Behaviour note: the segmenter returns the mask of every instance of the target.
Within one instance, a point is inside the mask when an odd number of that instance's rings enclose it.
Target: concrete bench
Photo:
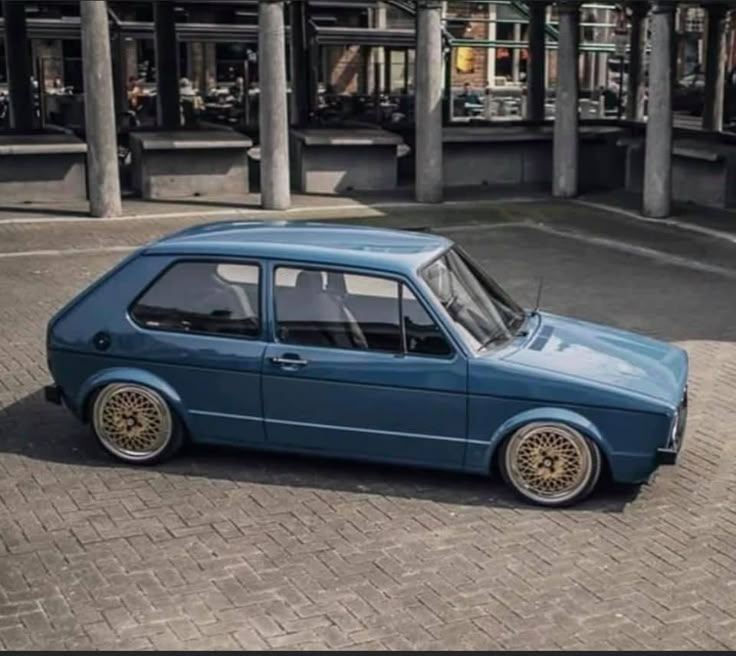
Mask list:
[[[204,130],[200,131],[134,132],[130,135],[132,166],[132,181],[134,189],[145,199],[247,194],[249,190],[247,153],[253,142],[249,138],[233,131]]]
[[[702,141],[691,139],[674,139],[672,153],[672,196],[675,201],[690,202],[710,207],[723,208],[736,207],[736,146]],[[645,154],[644,149],[644,138],[619,139],[619,145],[626,149],[626,188],[631,191],[641,192],[643,188]]]
[[[290,131],[290,152],[292,184],[301,193],[336,193],[354,191],[393,190],[397,185],[397,159],[398,147],[404,142],[400,136],[384,130],[362,129],[341,130],[337,129],[307,129]]]
[[[552,183],[552,165],[553,132],[551,127],[503,126],[472,126],[468,127],[448,127],[443,130],[443,161],[445,186],[454,187],[507,185],[512,186],[538,186]],[[596,188],[615,188],[623,185],[623,155],[616,147],[616,137],[621,133],[617,127],[580,127],[579,173],[581,190]]]
[[[85,200],[87,196],[86,177],[86,143],[70,134],[51,133],[27,135],[0,135],[0,197],[4,202],[19,203],[55,201],[59,202]]]

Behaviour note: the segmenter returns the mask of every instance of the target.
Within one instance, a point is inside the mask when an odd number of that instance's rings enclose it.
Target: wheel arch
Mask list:
[[[486,457],[485,468],[487,472],[492,473],[497,465],[497,458],[501,445],[523,426],[540,423],[563,424],[573,428],[590,439],[598,446],[601,453],[604,468],[610,469],[611,455],[612,451],[610,445],[598,427],[591,421],[580,413],[563,408],[547,407],[541,407],[519,413],[502,423],[492,435]]]
[[[162,378],[150,372],[134,368],[122,367],[116,367],[99,372],[87,379],[81,387],[77,396],[77,406],[82,420],[88,423],[90,414],[90,402],[98,391],[110,384],[123,383],[138,384],[152,389],[161,395],[188,431],[187,413],[183,401],[175,388]]]

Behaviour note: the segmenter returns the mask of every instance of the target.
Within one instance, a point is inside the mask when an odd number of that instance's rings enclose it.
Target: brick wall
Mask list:
[[[488,39],[489,33],[488,23],[479,21],[473,21],[472,18],[486,19],[488,15],[487,6],[479,3],[463,1],[450,1],[447,6],[448,28],[455,37],[471,39]],[[488,48],[483,47],[469,48],[464,52],[456,47],[453,52],[452,86],[461,86],[467,82],[476,88],[484,88],[486,84]],[[464,72],[457,67],[467,55],[472,61],[472,71]],[[465,23],[452,21],[453,16],[466,17],[472,19]]]
[[[47,89],[52,87],[54,79],[57,77],[63,81],[64,70],[62,44],[60,40],[42,40],[33,40],[34,71],[37,61],[39,66],[43,67],[43,75]]]
[[[365,56],[363,50],[357,46],[348,47],[331,47],[327,50],[328,68],[330,75],[329,83],[334,89],[334,93],[359,93],[364,90],[360,88],[360,79],[363,78]]]

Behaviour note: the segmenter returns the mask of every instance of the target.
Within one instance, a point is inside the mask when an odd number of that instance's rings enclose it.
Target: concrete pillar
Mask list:
[[[187,44],[188,56],[188,65],[187,76],[194,87],[200,90],[200,92],[206,93],[206,80],[204,43],[198,42],[191,42]]]
[[[589,73],[588,84],[588,88],[591,94],[597,89],[597,74],[598,70],[597,63],[597,54],[600,54],[592,51],[588,53],[588,63]]]
[[[515,47],[512,51],[512,80],[515,84],[519,82],[520,72],[520,60],[521,50]],[[513,30],[513,40],[517,42],[521,41],[521,23],[514,23]]]
[[[705,88],[704,107],[702,119],[702,129],[710,131],[723,131],[725,80],[727,56],[726,48],[727,42],[727,17],[728,5],[715,3],[706,7],[707,18],[706,23],[707,27],[705,65]]]
[[[643,27],[649,8],[646,2],[637,2],[631,6],[632,11],[631,18],[630,41],[629,79],[626,103],[626,119],[634,121],[643,119],[643,98],[645,91],[645,87],[643,83],[642,66],[643,55],[646,44],[646,33]]]
[[[81,36],[83,65],[85,109],[85,130],[87,146],[87,175],[91,215],[101,217],[118,216],[122,213],[118,163],[114,106],[113,77],[108,23],[107,6],[104,0],[80,2]]]
[[[558,73],[555,112],[553,155],[553,196],[565,198],[574,197],[578,194],[578,152],[579,96],[578,57],[579,27],[579,1],[559,1],[559,24]]]
[[[132,76],[138,79],[138,62],[137,43],[135,39],[131,37],[126,37],[123,43],[123,51],[125,75],[125,80],[127,85],[128,78]]]
[[[496,69],[496,47],[487,48],[486,55],[486,87],[495,87]],[[497,10],[495,5],[489,4],[487,9],[488,15],[487,40],[491,41],[495,41],[497,37],[497,26],[496,22]]]
[[[369,64],[369,80],[367,86],[367,90],[371,93],[382,92],[387,89],[386,70],[386,58],[385,47],[373,47],[370,49]],[[385,6],[380,2],[373,11],[373,17],[372,26],[377,29],[386,29],[387,23],[387,11]]]
[[[416,93],[415,100],[416,157],[415,192],[417,202],[441,203],[443,197],[442,116],[442,61],[441,2],[434,0],[418,0],[417,5]]]
[[[597,82],[597,87],[607,87],[608,77],[608,53],[603,52],[599,52],[596,59],[597,73],[596,72]],[[610,9],[599,9],[595,12],[598,23],[606,23],[610,22],[610,14],[612,13]],[[611,28],[602,26],[598,30],[598,37],[604,42],[609,42],[611,38]]]
[[[672,79],[671,72],[675,3],[661,0],[653,3],[651,19],[651,52],[649,62],[649,92],[643,192],[643,214],[650,217],[663,218],[669,215],[671,206],[672,108]]]
[[[529,5],[530,11],[528,33],[528,49],[529,57],[527,63],[527,119],[535,121],[542,121],[545,117],[546,84],[545,75],[546,64],[545,27],[547,6],[545,2],[536,2]]]
[[[174,13],[174,3],[159,1],[153,3],[154,7],[155,47],[157,94],[157,117],[159,127],[166,129],[178,129],[181,123],[179,90],[178,51]]]
[[[260,130],[261,170],[260,174],[262,205],[264,209],[281,210],[287,209],[290,204],[290,192],[288,132],[284,13],[284,0],[259,0],[259,50],[258,57],[260,88],[259,113]]]
[[[33,99],[31,81],[32,73],[27,35],[25,11],[25,3],[4,0],[2,5],[4,21],[5,53],[7,68],[7,77],[9,86],[10,114],[11,126],[17,130],[23,132],[30,131],[33,127]]]
[[[179,76],[187,76],[194,88],[202,94],[207,95],[210,77],[216,77],[215,43],[209,42],[188,42],[187,47],[187,71],[179,70]],[[211,24],[216,22],[216,12],[207,7],[201,6],[192,6],[191,8],[187,7],[187,21],[193,23]],[[179,49],[177,45],[177,54]]]

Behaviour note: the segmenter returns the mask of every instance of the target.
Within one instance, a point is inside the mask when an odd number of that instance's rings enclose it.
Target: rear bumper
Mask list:
[[[683,398],[680,404],[676,418],[673,423],[673,427],[666,446],[658,449],[656,459],[657,465],[671,465],[675,464],[683,445],[687,420],[688,402],[687,386],[684,391]]]
[[[62,405],[63,399],[61,389],[58,385],[49,385],[44,387],[44,397],[47,402],[53,403],[57,405]]]

